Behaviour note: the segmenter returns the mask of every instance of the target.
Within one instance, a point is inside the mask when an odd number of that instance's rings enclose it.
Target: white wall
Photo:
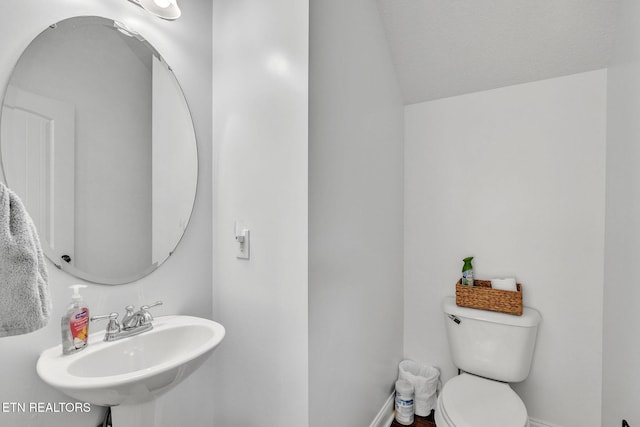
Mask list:
[[[226,327],[227,335],[215,355],[215,426],[304,426],[308,424],[308,241],[307,237],[308,171],[308,1],[278,0],[267,2],[257,0],[217,1],[213,1],[214,46],[214,272],[213,293],[215,317]],[[236,259],[235,221],[250,228],[250,260]]]
[[[403,299],[403,238],[402,234],[403,188],[403,107],[388,47],[375,3],[367,0],[346,1],[310,1],[309,222],[309,335],[310,427],[369,425],[390,394],[397,376],[397,366],[402,357]]]
[[[188,314],[211,317],[211,173],[211,3],[205,0],[194,0],[183,3],[183,18],[174,22],[162,21],[145,13],[130,2],[107,2],[96,0],[54,0],[43,2],[32,0],[5,0],[0,5],[0,87],[3,92],[14,65],[29,42],[50,24],[75,15],[100,15],[125,22],[145,36],[171,64],[182,86],[194,117],[200,160],[199,189],[191,222],[185,236],[173,256],[155,272],[135,283],[116,287],[91,285],[84,295],[94,315],[116,310],[122,313],[126,304],[139,305],[161,299],[166,305],[157,308],[156,314]],[[78,281],[60,272],[49,263],[51,293],[54,306],[52,320],[46,328],[30,334],[0,339],[0,402],[57,402],[70,400],[39,380],[35,372],[35,363],[41,350],[60,343],[59,320],[69,299],[67,286]],[[213,390],[211,381],[212,363],[208,363],[195,375],[160,401],[164,425],[211,425],[213,414],[211,405]],[[94,407],[90,414],[38,414],[0,413],[0,425],[10,427],[48,426],[52,425],[79,426],[96,425],[102,410]]]
[[[616,43],[608,73],[608,89],[607,180],[604,300],[603,384],[602,426],[620,426],[623,418],[631,425],[640,425],[640,408],[637,403],[640,392],[640,372],[638,365],[640,350],[640,320],[637,315],[640,293],[634,274],[640,252],[640,191],[638,165],[640,158],[640,119],[640,29],[637,24],[640,17],[640,5],[637,1],[623,0],[620,4]]]
[[[597,426],[601,411],[602,316],[604,224],[604,191],[606,112],[606,70],[585,73],[408,106],[405,112],[405,356],[441,366],[445,380],[455,374],[448,352],[440,303],[443,296],[452,295],[465,257],[473,254],[476,278],[515,275],[524,287],[524,303],[541,311],[542,317],[532,369],[528,380],[513,386],[527,406],[530,416],[566,427]]]

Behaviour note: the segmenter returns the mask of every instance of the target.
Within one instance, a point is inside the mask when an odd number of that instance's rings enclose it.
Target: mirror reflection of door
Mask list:
[[[9,85],[6,92],[2,113],[3,118],[0,137],[3,165],[6,175],[12,177],[11,188],[20,195],[39,232],[45,254],[56,264],[63,262],[62,257],[66,254],[70,259],[69,263],[73,265],[75,258],[74,248],[75,162],[74,107],[70,104]]]
[[[75,17],[51,25],[32,41],[20,58],[10,79],[0,120],[2,128],[0,151],[7,185],[23,198],[30,214],[36,219],[41,241],[47,257],[66,272],[89,281],[106,284],[123,284],[142,278],[159,266],[172,254],[186,229],[195,199],[198,169],[197,148],[192,120],[186,101],[174,74],[159,54],[142,36],[114,21],[99,17]]]

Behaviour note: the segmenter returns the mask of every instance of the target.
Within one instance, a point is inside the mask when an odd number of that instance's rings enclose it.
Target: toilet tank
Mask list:
[[[488,378],[509,383],[523,381],[529,374],[534,351],[538,326],[541,320],[539,312],[531,308],[525,307],[521,316],[456,306],[455,297],[445,297],[442,306],[445,316],[446,332],[453,361],[456,367],[466,372]]]

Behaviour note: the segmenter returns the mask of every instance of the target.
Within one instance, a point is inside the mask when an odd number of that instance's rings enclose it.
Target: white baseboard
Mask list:
[[[529,418],[530,427],[560,427],[560,426],[544,421],[538,420],[533,418]]]
[[[389,397],[383,406],[370,425],[370,427],[389,427],[393,420],[394,415],[393,413],[395,402],[395,391]]]

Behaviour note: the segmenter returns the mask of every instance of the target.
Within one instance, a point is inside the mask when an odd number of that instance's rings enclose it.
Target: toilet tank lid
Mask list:
[[[534,327],[538,325],[542,319],[540,313],[535,309],[528,307],[523,307],[523,314],[520,316],[497,312],[490,311],[457,306],[454,297],[449,296],[444,298],[442,303],[442,307],[445,314],[451,314],[458,317],[503,324],[524,327]]]

